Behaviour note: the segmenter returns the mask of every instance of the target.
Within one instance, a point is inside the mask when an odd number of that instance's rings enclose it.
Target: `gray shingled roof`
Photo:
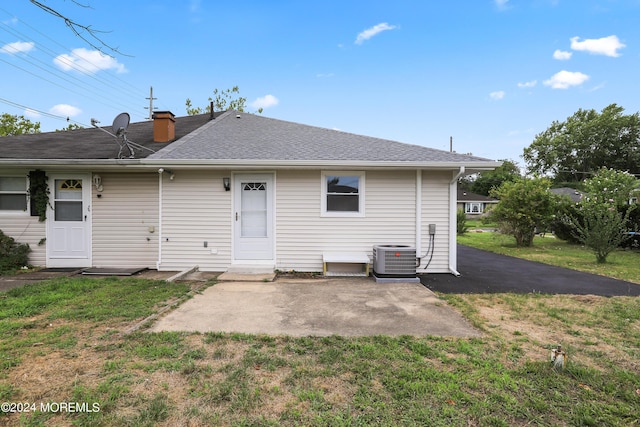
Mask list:
[[[464,190],[458,189],[457,192],[457,202],[478,202],[493,203],[497,203],[498,200],[487,196],[481,195]]]
[[[70,131],[41,133],[24,135],[0,137],[0,159],[107,159],[113,159],[117,158],[120,147],[113,137],[99,129],[93,128],[86,128]],[[127,132],[127,139],[157,152],[171,143],[153,143],[153,121],[130,123]],[[194,116],[176,117],[176,140],[207,123],[210,119],[210,114],[203,114]],[[153,152],[146,150],[136,150],[136,158],[144,158]],[[112,133],[111,125],[103,128]]]
[[[492,162],[487,159],[377,138],[264,117],[259,115],[229,111],[155,154],[148,156],[147,160],[230,160],[249,161],[253,160],[292,161],[348,161],[371,162],[445,162],[461,163]]]

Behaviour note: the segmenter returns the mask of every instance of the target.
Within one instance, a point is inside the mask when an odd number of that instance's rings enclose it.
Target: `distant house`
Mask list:
[[[487,196],[480,195],[464,190],[457,190],[457,210],[463,210],[469,219],[479,217],[488,212],[491,208],[493,206],[498,203],[498,200]]]
[[[432,250],[432,262],[419,265],[417,272],[441,273],[456,272],[456,193],[458,177],[495,168],[501,164],[492,160],[232,111],[210,114],[176,117],[169,112],[156,112],[153,121],[79,130],[4,137],[0,140],[0,230],[31,247],[31,264],[50,267],[143,267],[173,272],[197,266],[201,271],[225,271],[232,267],[255,266],[284,270],[322,271],[324,252],[372,254],[373,245],[412,245],[420,255]],[[46,221],[40,222],[29,201],[29,173],[36,171],[46,180],[50,192]],[[481,210],[494,201],[482,199]]]
[[[549,190],[556,195],[567,197],[574,203],[579,203],[583,197],[583,193],[573,188],[567,187],[561,187],[557,188],[553,188]]]

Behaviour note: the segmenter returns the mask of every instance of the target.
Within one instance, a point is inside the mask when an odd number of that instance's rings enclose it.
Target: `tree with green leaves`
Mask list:
[[[71,131],[80,129],[84,129],[84,127],[75,123],[71,123],[66,127],[61,129],[57,129],[54,131],[58,132]]]
[[[3,113],[0,117],[0,136],[12,136],[16,135],[40,133],[40,122],[32,122],[23,116],[13,115],[7,113]]]
[[[215,111],[219,111],[234,110],[242,112],[246,111],[246,98],[240,96],[240,90],[238,86],[231,87],[233,88],[223,90],[215,89],[213,91],[213,97],[208,97],[209,104],[205,107],[194,107],[191,100],[188,98],[185,103],[186,109],[188,115],[194,115],[206,113],[210,113],[212,104]],[[256,112],[262,113],[263,109],[259,108]]]
[[[630,198],[637,190],[640,181],[629,173],[607,168],[601,168],[596,175],[584,181],[585,195],[575,208],[573,214],[566,215],[563,219],[573,230],[574,237],[581,243],[592,250],[595,254],[597,263],[606,263],[608,255],[631,237],[629,233],[630,222],[629,218],[636,205],[628,203]]]
[[[517,247],[528,247],[532,245],[534,236],[537,228],[544,229],[554,216],[557,204],[557,196],[549,191],[551,183],[549,178],[520,178],[514,181],[505,181],[499,187],[492,190],[490,195],[499,199],[499,203],[490,211],[489,218],[497,222],[502,233],[511,235],[515,238]]]
[[[516,163],[510,160],[499,160],[503,162],[501,166],[493,170],[489,171],[481,172],[470,182],[469,189],[472,192],[480,195],[489,196],[491,189],[499,187],[504,181],[514,181],[521,177],[520,170]]]
[[[623,108],[615,104],[611,104],[599,112],[595,110],[579,110],[563,122],[554,121],[549,128],[536,136],[532,144],[524,150],[523,156],[529,173],[554,176],[554,182],[580,182],[603,167],[607,167],[636,174],[640,174],[640,117],[638,113],[625,116]]]

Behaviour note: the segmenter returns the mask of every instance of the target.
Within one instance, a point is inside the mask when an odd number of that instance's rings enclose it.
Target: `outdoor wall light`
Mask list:
[[[96,175],[93,176],[93,184],[96,189],[98,192],[102,192],[103,190],[102,180],[101,176],[96,174]]]
[[[224,177],[223,180],[223,184],[225,191],[230,191],[230,178],[228,177]]]
[[[163,168],[159,168],[158,171],[159,175],[160,174],[166,173],[169,174],[169,178],[172,182],[174,180],[175,176],[175,175],[172,170],[165,169]]]

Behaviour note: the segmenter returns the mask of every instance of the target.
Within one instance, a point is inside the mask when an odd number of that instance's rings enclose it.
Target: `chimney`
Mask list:
[[[175,138],[175,118],[174,114],[169,111],[157,111],[153,115],[154,142],[158,142],[163,143],[173,141]]]

